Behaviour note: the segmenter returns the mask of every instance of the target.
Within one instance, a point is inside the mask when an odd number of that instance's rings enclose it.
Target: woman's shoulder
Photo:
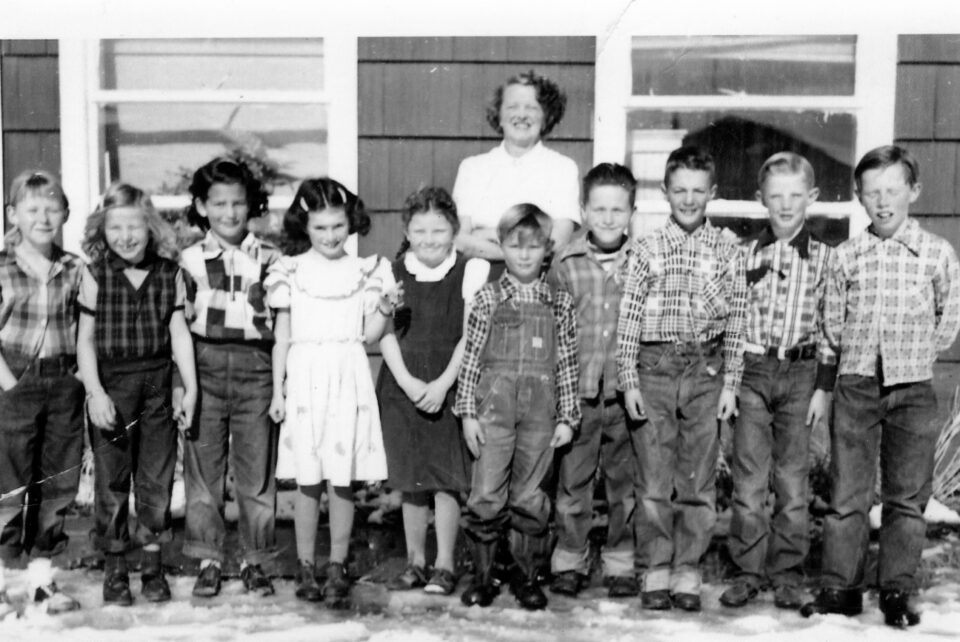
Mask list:
[[[576,162],[571,158],[542,143],[540,145],[541,155],[545,162],[549,162],[559,168],[575,172],[579,172]]]

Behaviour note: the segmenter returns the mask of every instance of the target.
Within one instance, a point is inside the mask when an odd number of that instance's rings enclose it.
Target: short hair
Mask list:
[[[713,156],[708,152],[696,146],[687,145],[679,148],[670,153],[666,163],[664,177],[664,185],[669,186],[671,177],[674,172],[680,169],[703,171],[709,173],[711,185],[716,183],[716,166]]]
[[[216,184],[233,184],[243,186],[248,206],[248,219],[261,216],[267,211],[268,195],[261,182],[244,162],[227,157],[216,157],[195,171],[189,189],[192,198],[187,210],[187,222],[205,231],[211,227],[207,217],[201,216],[196,206],[196,201],[206,202],[211,188]]]
[[[370,232],[371,220],[361,199],[336,180],[326,177],[302,180],[290,206],[284,216],[283,223],[284,236],[282,243],[284,253],[291,255],[303,253],[311,248],[307,227],[310,212],[321,212],[329,208],[342,208],[345,212],[348,223],[348,230],[350,234],[356,233],[362,236]]]
[[[758,173],[758,186],[762,190],[768,177],[774,174],[802,174],[809,190],[815,187],[815,175],[813,167],[804,156],[789,151],[774,153],[763,164]]]
[[[401,216],[404,229],[408,226],[414,215],[433,211],[440,215],[448,221],[452,227],[454,236],[460,231],[460,223],[455,202],[447,190],[441,187],[426,186],[421,188],[408,196],[404,204]],[[397,253],[399,259],[410,247],[409,242],[405,236]]]
[[[552,247],[550,236],[552,232],[552,218],[535,205],[530,203],[521,203],[508,208],[501,217],[497,229],[498,240],[502,243],[515,230],[521,230],[520,242],[525,243],[532,239],[540,240],[546,244],[548,252]]]
[[[600,163],[591,169],[583,178],[581,199],[584,206],[588,202],[590,193],[593,188],[601,186],[619,186],[628,192],[630,205],[633,206],[635,199],[637,187],[637,181],[631,170],[623,165],[614,163]]]
[[[59,180],[51,173],[44,170],[37,169],[23,171],[12,180],[7,196],[7,206],[14,207],[28,195],[47,197],[59,200],[68,218],[69,214],[69,203]],[[4,237],[4,243],[11,246],[19,244],[23,239],[18,227],[12,226]]]
[[[903,168],[908,185],[915,186],[919,181],[920,174],[918,162],[912,154],[904,148],[896,145],[885,145],[870,150],[861,158],[854,171],[854,178],[857,191],[861,191],[863,174],[867,171],[875,169],[884,169],[893,165],[900,164]]]
[[[486,120],[499,135],[503,136],[503,129],[500,123],[500,113],[506,88],[512,85],[530,86],[534,88],[537,101],[544,113],[544,117],[540,135],[542,139],[548,136],[562,119],[565,112],[567,98],[565,94],[556,83],[544,76],[538,74],[532,70],[512,76],[503,84],[498,87],[486,108]]]
[[[141,211],[150,234],[147,251],[171,260],[176,260],[179,254],[175,230],[162,217],[153,204],[149,196],[141,189],[128,183],[114,182],[105,191],[97,208],[87,219],[81,246],[92,262],[96,263],[106,259],[110,250],[106,240],[105,231],[106,217],[111,210],[122,208],[135,208]]]

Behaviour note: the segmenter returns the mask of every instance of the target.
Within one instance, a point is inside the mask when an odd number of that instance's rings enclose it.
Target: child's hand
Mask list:
[[[559,423],[556,427],[552,438],[549,444],[551,448],[559,448],[571,442],[573,435],[573,431],[571,427],[564,423]]]
[[[404,293],[402,281],[397,283],[394,287],[385,290],[381,293],[380,300],[378,304],[379,310],[386,316],[392,316],[396,309],[403,306],[403,297]]]
[[[468,449],[475,458],[479,458],[480,454],[480,446],[485,444],[485,433],[479,421],[475,418],[464,418],[462,421],[462,427],[463,433]]]
[[[635,421],[645,421],[647,418],[641,392],[635,388],[624,391],[624,401],[625,407],[630,418]]]
[[[117,419],[115,406],[112,400],[104,390],[100,390],[89,395],[87,399],[87,409],[90,420],[98,429],[105,431],[110,431],[116,428],[115,424]]]
[[[7,391],[14,387],[18,383],[18,379],[17,379],[11,375],[7,378],[2,379],[4,380],[0,380],[0,387],[3,391]]]
[[[449,388],[438,380],[434,380],[425,385],[424,391],[420,399],[416,404],[417,408],[425,413],[432,414],[439,412],[445,402],[447,393]]]
[[[174,406],[174,419],[176,420],[178,428],[181,432],[185,432],[191,427],[195,410],[197,398],[197,392],[194,390],[188,390],[183,393],[179,407]]]
[[[418,378],[411,376],[409,380],[404,382],[401,387],[412,403],[413,403],[418,407],[425,393],[427,385],[425,382]]]
[[[724,389],[720,395],[718,405],[717,418],[721,420],[727,420],[734,416],[738,415],[736,394],[732,390]]]
[[[812,427],[821,421],[825,423],[829,420],[830,407],[832,394],[833,393],[818,389],[814,393],[809,404],[806,420],[806,425]]]
[[[275,392],[272,399],[268,412],[268,414],[273,421],[279,424],[284,420],[285,414],[285,401],[283,392]]]

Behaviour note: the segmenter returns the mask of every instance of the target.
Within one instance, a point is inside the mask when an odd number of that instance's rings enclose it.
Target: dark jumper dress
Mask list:
[[[456,390],[455,384],[448,392],[445,403],[437,414],[427,414],[417,409],[400,387],[385,363],[378,378],[377,389],[388,469],[388,485],[393,489],[409,492],[447,490],[454,491],[469,491],[471,459],[462,436],[459,420],[452,413]],[[462,335],[464,307],[462,285],[467,260],[458,252],[455,264],[441,280],[436,282],[419,282],[406,270],[402,256],[391,264],[397,281],[403,283],[405,305],[397,311],[394,322],[396,335],[405,365],[411,374],[425,382],[433,381],[445,370]]]

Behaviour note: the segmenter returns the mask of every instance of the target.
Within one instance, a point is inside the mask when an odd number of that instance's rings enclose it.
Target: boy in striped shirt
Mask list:
[[[836,355],[823,339],[820,326],[827,262],[832,249],[811,233],[805,223],[807,207],[817,199],[813,168],[806,159],[792,152],[781,152],[768,158],[759,171],[757,197],[768,210],[769,224],[748,244],[746,254],[746,278],[749,294],[743,377],[739,400],[739,417],[733,434],[734,448],[731,464],[734,486],[732,517],[728,545],[731,557],[738,571],[735,583],[722,594],[719,602],[728,607],[742,607],[756,597],[761,587],[769,581],[774,587],[774,602],[779,608],[798,609],[801,604],[802,565],[809,549],[807,497],[811,427],[825,417],[836,369]],[[766,508],[772,470],[774,501],[772,521]]]

